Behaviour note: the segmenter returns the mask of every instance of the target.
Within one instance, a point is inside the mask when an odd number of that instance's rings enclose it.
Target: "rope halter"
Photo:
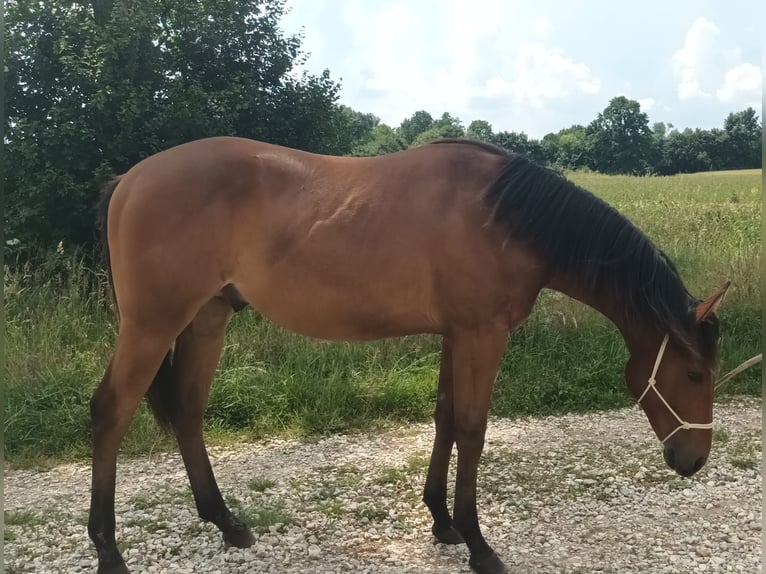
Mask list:
[[[661,344],[654,366],[653,370],[646,387],[637,400],[639,405],[650,389],[656,394],[668,410],[679,423],[677,427],[661,440],[663,444],[680,430],[697,429],[713,429],[713,422],[707,423],[690,423],[682,419],[675,411],[665,399],[657,388],[655,378],[670,336],[666,334]]]

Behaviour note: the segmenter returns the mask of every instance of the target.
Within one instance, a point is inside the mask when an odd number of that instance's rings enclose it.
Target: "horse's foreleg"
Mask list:
[[[432,532],[438,541],[447,544],[457,544],[465,541],[455,528],[447,506],[447,483],[449,464],[455,439],[454,430],[452,358],[450,342],[447,337],[443,338],[436,407],[434,412],[435,430],[435,438],[423,495],[423,500],[428,507],[434,519]]]
[[[482,329],[456,334],[453,340],[453,384],[455,431],[458,454],[454,509],[455,526],[465,540],[470,552],[470,565],[480,574],[500,574],[507,571],[504,565],[484,539],[479,526],[476,504],[477,471],[484,441],[489,405],[498,367],[505,349],[508,329],[500,325],[493,325]]]
[[[223,348],[225,329],[232,312],[230,305],[219,298],[214,298],[205,305],[177,339],[174,354],[170,416],[189,479],[199,516],[204,520],[214,523],[222,532],[225,540],[232,545],[241,548],[253,545],[254,538],[248,527],[232,514],[226,505],[217,484],[204,443],[202,428],[203,416],[208,402],[210,386]]]
[[[105,376],[93,395],[90,405],[92,419],[93,447],[91,505],[88,526],[89,535],[95,544],[98,555],[98,574],[120,574],[128,572],[115,540],[115,515],[114,511],[117,453],[139,402],[143,398],[172,342],[172,337],[165,338],[129,325],[123,325],[120,330],[114,354]]]

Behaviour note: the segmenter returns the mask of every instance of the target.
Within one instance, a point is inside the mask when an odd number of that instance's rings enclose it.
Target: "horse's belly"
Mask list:
[[[368,340],[422,333],[440,333],[440,323],[426,298],[416,295],[417,289],[388,289],[380,285],[366,288],[343,286],[307,280],[299,284],[274,278],[255,288],[243,288],[243,294],[251,306],[269,320],[293,332],[316,338],[332,340]]]

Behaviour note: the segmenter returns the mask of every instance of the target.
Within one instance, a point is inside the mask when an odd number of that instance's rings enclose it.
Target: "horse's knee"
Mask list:
[[[473,424],[467,425],[459,424],[455,430],[456,443],[459,451],[462,449],[482,449],[485,441],[486,423],[482,424]]]

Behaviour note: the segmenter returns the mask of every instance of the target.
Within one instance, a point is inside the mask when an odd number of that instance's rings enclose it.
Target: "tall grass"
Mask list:
[[[299,435],[356,429],[389,422],[427,420],[433,408],[435,383],[438,373],[440,341],[436,337],[419,336],[361,344],[323,343],[288,333],[247,310],[233,317],[206,416],[207,435],[220,442],[278,434]],[[105,369],[113,344],[116,323],[105,291],[103,274],[74,256],[60,254],[42,268],[24,268],[5,272],[6,360],[5,456],[17,465],[88,456],[89,450],[89,398]],[[722,370],[728,370],[761,350],[761,327],[759,269],[760,237],[760,170],[654,178],[619,177],[572,173],[572,180],[608,200],[640,226],[675,261],[689,289],[702,298],[728,279],[734,283],[722,311]],[[557,293],[545,291],[530,320],[512,336],[499,375],[492,407],[494,415],[509,417],[611,408],[630,404],[622,373],[627,356],[620,336],[611,323],[588,308]],[[170,447],[173,441],[160,433],[144,406],[140,407],[122,452],[137,453]],[[728,384],[723,393],[760,394],[760,369],[750,369]]]

